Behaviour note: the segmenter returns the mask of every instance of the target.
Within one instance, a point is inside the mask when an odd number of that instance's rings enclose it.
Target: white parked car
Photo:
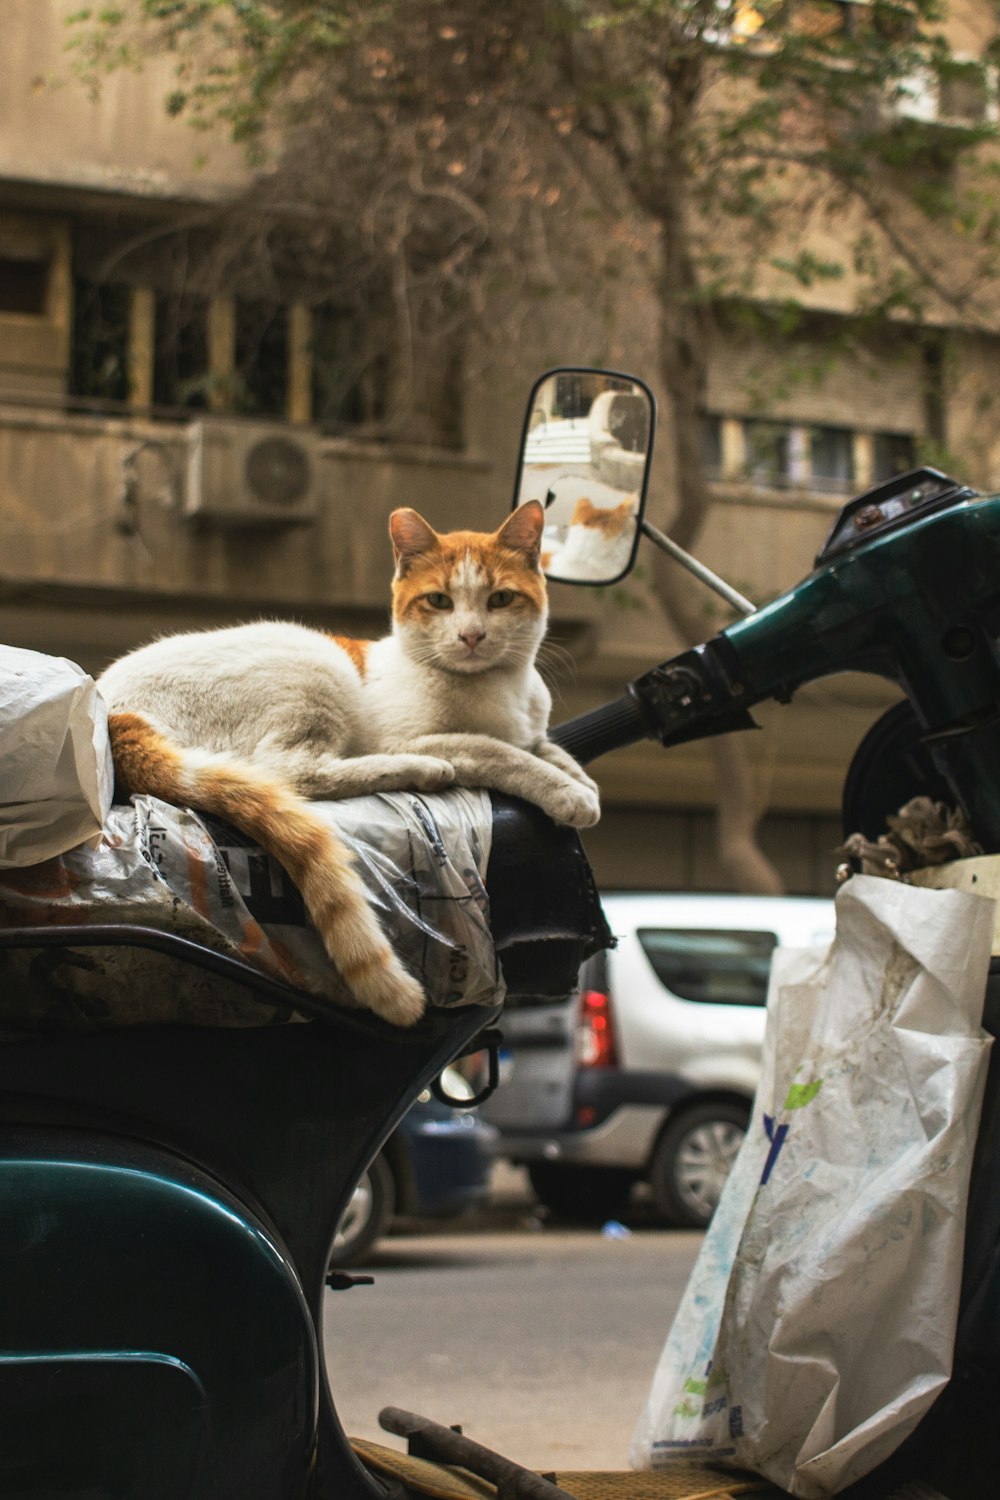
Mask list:
[[[802,947],[831,941],[835,926],[833,900],[794,897],[639,893],[607,895],[601,899],[618,946],[584,964],[577,991],[563,1002],[522,1002],[504,1012],[500,1087],[480,1112],[500,1130],[499,1154],[527,1167],[536,1196],[560,1217],[597,1222],[624,1214],[635,1183],[647,1183],[656,1210],[675,1225],[702,1226],[708,1223],[744,1134],[759,1077],[770,961],[776,946]]]

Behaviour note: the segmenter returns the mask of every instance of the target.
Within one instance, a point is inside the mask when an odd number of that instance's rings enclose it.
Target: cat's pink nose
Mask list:
[[[485,637],[485,631],[471,629],[460,633],[460,638],[468,647],[470,651],[474,651],[478,645]]]

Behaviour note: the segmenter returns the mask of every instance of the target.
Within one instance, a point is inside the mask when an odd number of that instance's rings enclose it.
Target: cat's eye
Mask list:
[[[495,609],[504,608],[510,605],[516,597],[515,590],[503,589],[495,592],[489,596],[488,603],[488,608]]]
[[[447,593],[441,592],[428,592],[421,597],[434,609],[442,611],[453,609],[453,602],[451,598]]]

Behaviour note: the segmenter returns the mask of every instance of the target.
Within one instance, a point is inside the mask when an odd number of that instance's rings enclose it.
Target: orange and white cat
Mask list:
[[[538,560],[544,512],[537,502],[520,507],[495,533],[438,533],[412,509],[395,510],[389,521],[395,559],[392,634],[375,642],[333,637],[297,624],[269,621],[165,637],[114,662],[97,681],[106,703],[117,778],[125,789],[216,814],[248,834],[281,863],[302,893],[310,918],[356,1001],[393,1023],[410,1025],[422,1014],[426,996],[397,958],[379,926],[345,844],[305,799],[335,799],[392,790],[437,791],[452,784],[492,788],[533,801],[563,825],[590,826],[600,817],[597,786],[570,756],[546,738],[551,697],[534,664],[548,619],[545,583]]]

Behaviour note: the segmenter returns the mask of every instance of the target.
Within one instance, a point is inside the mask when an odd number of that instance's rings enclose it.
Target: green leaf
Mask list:
[[[805,1084],[791,1084],[783,1107],[789,1111],[803,1108],[813,1101],[822,1087],[823,1079],[818,1079]]]

